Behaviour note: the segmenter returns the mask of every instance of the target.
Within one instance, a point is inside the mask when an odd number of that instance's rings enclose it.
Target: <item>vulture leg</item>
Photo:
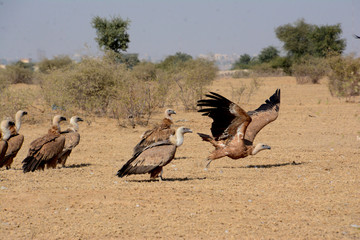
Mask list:
[[[163,169],[161,167],[161,172],[159,176],[159,181],[162,181],[163,179],[162,175],[163,173]]]
[[[162,179],[163,168],[161,167],[156,167],[155,169],[150,172],[150,178],[151,180],[155,180],[155,179],[159,178],[159,181],[163,180]]]
[[[6,170],[7,170],[11,169],[11,166],[13,162],[14,158],[10,158],[6,164]]]
[[[209,166],[212,161],[212,159],[206,159],[207,162],[206,163],[205,170],[207,170]]]

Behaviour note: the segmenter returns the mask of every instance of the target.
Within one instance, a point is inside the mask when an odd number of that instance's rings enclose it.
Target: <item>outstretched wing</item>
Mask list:
[[[268,99],[259,107],[256,110],[247,112],[252,117],[252,121],[249,125],[246,131],[245,138],[251,142],[253,142],[254,139],[259,131],[268,124],[273,121],[277,119],[280,105],[280,89],[277,89],[273,95]]]
[[[211,130],[213,136],[216,140],[227,139],[232,137],[236,135],[238,129],[241,125],[246,126],[251,120],[248,114],[240,107],[236,104],[224,97],[214,92],[209,92],[211,93],[205,95],[209,99],[203,99],[198,101],[197,106],[203,108],[197,111],[203,113],[202,116],[207,116],[213,119]],[[246,127],[242,130],[245,131]]]

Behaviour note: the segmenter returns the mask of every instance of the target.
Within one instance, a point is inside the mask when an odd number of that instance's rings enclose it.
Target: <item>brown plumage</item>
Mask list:
[[[8,140],[11,135],[11,133],[10,128],[16,125],[15,124],[13,121],[12,121],[8,119],[4,120],[3,120],[0,125],[1,130],[0,135],[1,138],[0,143],[0,164],[3,165],[6,152],[8,148]]]
[[[65,141],[65,137],[60,134],[60,121],[66,121],[66,118],[59,115],[56,115],[53,119],[53,126],[49,129],[47,134],[37,139],[30,143],[29,151],[27,157],[22,161],[23,165],[22,167],[24,173],[32,171],[33,172],[38,169],[44,170],[45,165],[49,168],[55,168],[57,163],[59,154],[61,153],[64,147]]]
[[[150,173],[150,178],[154,179],[158,177],[162,180],[162,170],[164,166],[171,162],[174,158],[177,148],[182,145],[184,138],[184,134],[192,132],[189,128],[181,127],[176,130],[175,137],[173,134],[168,140],[160,141],[156,142],[150,145],[138,152],[134,154],[134,156],[118,171],[117,176],[122,177],[126,176],[126,175]]]
[[[159,125],[155,126],[153,129],[145,131],[141,137],[140,141],[134,148],[133,154],[140,151],[151,144],[159,141],[163,141],[169,139],[170,136],[175,134],[175,130],[171,128],[171,127],[173,123],[171,116],[172,114],[176,114],[175,110],[168,109],[166,110],[165,111],[165,116],[164,118]]]
[[[71,126],[66,130],[61,132],[61,134],[65,136],[65,144],[63,149],[61,153],[58,158],[58,163],[63,165],[61,166],[64,167],[67,159],[70,155],[73,149],[79,144],[80,140],[80,134],[78,133],[79,127],[78,122],[82,121],[84,120],[77,116],[73,116],[70,120],[70,122]]]
[[[253,141],[257,133],[265,126],[276,119],[278,115],[280,104],[280,89],[277,89],[275,93],[259,107],[253,111],[245,112],[241,107],[222,96],[216,93],[212,92],[206,95],[208,99],[199,100],[197,105],[200,107],[206,107],[197,111],[203,113],[202,115],[207,116],[213,119],[213,122],[211,128],[212,136],[200,133],[198,133],[203,140],[211,143],[215,148],[208,158],[208,166],[212,160],[218,159],[227,156],[233,159],[237,159],[246,157],[250,155],[254,155],[262,150],[270,149],[270,146],[260,143],[253,147]]]
[[[15,118],[15,126],[11,126],[10,131],[11,131],[11,135],[7,142],[8,142],[8,147],[4,158],[3,161],[0,161],[0,168],[6,165],[6,169],[10,169],[14,159],[22,146],[24,140],[24,136],[22,134],[18,134],[21,126],[21,120],[24,115],[27,115],[27,111],[20,110],[16,113]]]

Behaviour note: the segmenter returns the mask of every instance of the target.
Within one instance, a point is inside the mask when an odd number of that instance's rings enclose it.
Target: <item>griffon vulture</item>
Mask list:
[[[20,110],[16,113],[15,118],[15,126],[11,126],[10,131],[11,131],[11,135],[7,142],[8,142],[8,146],[4,159],[0,163],[0,168],[6,165],[6,169],[10,169],[14,159],[22,146],[24,140],[24,136],[22,134],[18,134],[21,126],[21,120],[24,115],[27,115],[27,111]]]
[[[153,128],[153,129],[145,131],[142,135],[141,138],[140,142],[134,147],[134,151],[133,154],[140,151],[153,143],[169,139],[170,135],[174,135],[175,134],[175,130],[170,127],[173,123],[171,115],[176,113],[174,110],[170,109],[166,109],[165,112],[165,116],[161,123]]]
[[[57,115],[53,119],[53,126],[49,129],[47,134],[37,139],[30,143],[29,151],[27,156],[22,162],[23,164],[22,168],[24,173],[32,171],[33,172],[38,169],[44,170],[45,165],[49,168],[55,168],[57,164],[59,154],[61,153],[64,147],[65,141],[65,136],[60,134],[60,121],[66,121],[65,117]]]
[[[117,176],[122,177],[126,176],[126,175],[150,173],[150,178],[155,180],[158,176],[160,181],[162,178],[163,167],[165,166],[173,160],[176,152],[176,149],[183,144],[184,138],[184,133],[192,133],[191,129],[183,127],[179,127],[176,131],[175,135],[171,135],[169,139],[161,141],[156,142],[150,145],[138,152],[134,154],[134,156],[117,172]]]
[[[270,149],[270,146],[260,143],[255,146],[252,144],[257,133],[264,127],[271,122],[277,119],[280,105],[280,89],[277,89],[273,95],[254,111],[245,112],[241,107],[222,96],[216,93],[212,92],[206,95],[208,99],[199,100],[197,105],[200,107],[206,107],[197,111],[203,113],[202,116],[207,116],[213,119],[211,130],[212,136],[200,133],[197,134],[204,140],[211,143],[216,149],[209,155],[206,167],[210,164],[212,160],[218,159],[227,156],[233,159],[245,158],[250,155],[256,155],[260,150]]]
[[[58,163],[65,167],[65,164],[67,159],[71,153],[74,148],[79,144],[80,140],[80,134],[78,133],[79,127],[78,122],[83,121],[83,119],[77,116],[73,116],[72,118],[71,116],[70,122],[71,126],[66,130],[61,132],[62,135],[65,136],[65,144],[63,149],[58,158]]]
[[[8,148],[8,144],[7,140],[10,138],[11,134],[11,127],[15,126],[15,124],[12,120],[6,119],[7,120],[3,120],[0,125],[1,130],[0,137],[1,137],[0,144],[0,163],[3,165],[5,155]]]

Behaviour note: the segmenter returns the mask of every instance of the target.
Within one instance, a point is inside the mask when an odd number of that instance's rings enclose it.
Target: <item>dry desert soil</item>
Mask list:
[[[249,99],[239,104],[246,110],[254,110],[277,89],[281,88],[281,105],[278,119],[264,128],[256,137],[255,143],[261,142],[270,145],[272,149],[244,159],[234,160],[223,158],[213,162],[208,170],[204,169],[205,159],[213,147],[208,143],[202,142],[196,132],[210,133],[211,120],[196,112],[186,112],[179,108],[174,116],[175,125],[190,127],[195,133],[185,135],[185,142],[177,151],[175,160],[164,168],[164,182],[149,181],[149,175],[136,175],[120,178],[115,176],[118,169],[130,158],[133,149],[143,131],[150,127],[122,128],[112,119],[97,119],[90,124],[80,123],[81,141],[68,160],[66,168],[48,169],[25,174],[21,171],[21,162],[26,156],[30,142],[47,132],[48,124],[31,125],[24,120],[21,132],[25,137],[25,141],[15,161],[11,170],[0,169],[0,239],[360,239],[360,108],[359,99],[350,102],[330,96],[325,80],[316,85],[297,85],[294,78],[289,77],[261,78],[262,85]],[[209,88],[233,100],[237,98],[232,89],[240,87],[243,81],[249,83],[250,79],[220,78]],[[161,108],[152,119],[152,124],[162,120]]]

